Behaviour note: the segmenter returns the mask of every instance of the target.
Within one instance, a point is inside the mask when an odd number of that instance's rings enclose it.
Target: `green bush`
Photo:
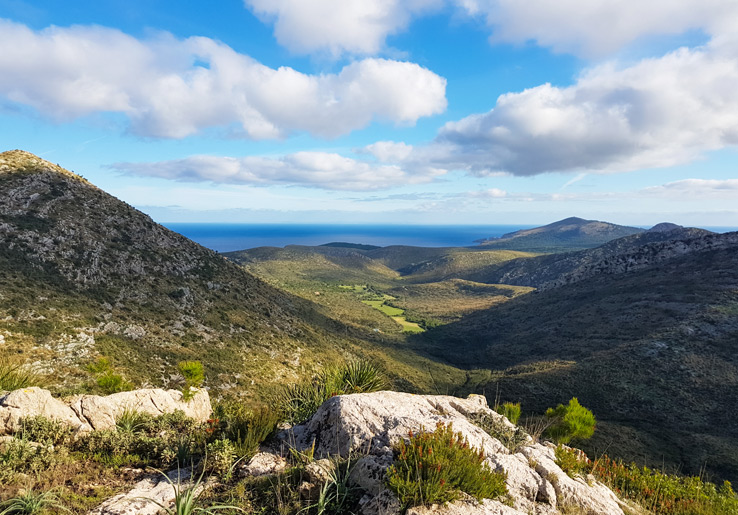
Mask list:
[[[87,370],[96,376],[96,383],[98,387],[104,394],[108,395],[124,391],[129,391],[133,389],[133,384],[129,382],[120,374],[115,372],[112,362],[108,357],[101,356],[93,363],[87,365]]]
[[[529,437],[527,433],[519,427],[513,428],[510,427],[502,421],[487,413],[474,413],[469,416],[469,421],[481,428],[491,436],[499,441],[509,450],[513,453],[516,452],[527,443]]]
[[[521,414],[521,403],[513,403],[507,402],[496,407],[496,412],[506,417],[512,424],[517,424],[520,418]]]
[[[337,395],[378,391],[385,387],[386,383],[382,375],[374,365],[364,360],[357,360],[338,367],[329,367],[323,370],[311,381],[306,381],[288,386],[279,393],[277,401],[287,421],[291,423],[299,423],[303,422],[313,415],[326,400]]]
[[[178,368],[185,380],[185,384],[182,391],[184,400],[188,400],[192,398],[192,393],[191,388],[201,388],[204,381],[204,367],[200,361],[183,361],[178,364]]]
[[[67,424],[61,421],[49,419],[42,416],[33,416],[31,417],[26,417],[20,420],[20,430],[17,431],[14,436],[23,440],[39,443],[45,445],[51,445],[56,446],[66,444],[72,441],[73,435],[73,429]]]
[[[562,444],[558,444],[555,450],[555,462],[570,478],[582,474],[589,467],[589,461],[585,454],[579,450],[566,447]]]
[[[0,503],[0,515],[9,515],[13,514],[24,515],[34,515],[44,512],[48,509],[55,509],[65,513],[70,511],[63,506],[55,492],[51,491],[36,491],[32,489],[27,489],[17,496]]]
[[[210,421],[213,427],[213,432],[217,431],[218,435],[228,439],[234,444],[235,452],[238,457],[246,459],[252,457],[258,450],[259,445],[267,439],[276,429],[281,417],[281,413],[266,406],[262,406],[252,409],[246,408],[242,402],[224,402],[214,405],[213,417]]]
[[[591,411],[581,405],[576,397],[573,397],[566,406],[560,404],[555,408],[549,408],[546,412],[546,416],[551,423],[543,435],[558,443],[568,443],[573,439],[588,439],[593,435],[595,428],[596,420]]]
[[[485,461],[483,452],[471,448],[461,434],[454,433],[451,425],[439,423],[435,431],[409,435],[409,442],[402,440],[396,445],[394,451],[395,456],[394,463],[387,471],[387,485],[397,496],[404,507],[450,502],[459,498],[462,491],[481,501],[485,498],[493,499],[506,494],[505,474],[493,472]]]

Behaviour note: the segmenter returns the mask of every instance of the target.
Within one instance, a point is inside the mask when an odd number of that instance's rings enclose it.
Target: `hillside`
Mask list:
[[[600,420],[599,429],[587,447],[591,453],[606,452],[656,466],[666,465],[696,475],[704,465],[710,473],[735,481],[738,477],[738,424],[729,407],[738,403],[738,232],[721,235],[706,234],[696,240],[713,242],[687,253],[678,252],[625,274],[597,274],[531,295],[526,295],[469,315],[459,321],[413,337],[416,346],[464,368],[492,370],[486,393],[499,391],[503,400],[520,400],[529,413],[539,413],[549,405],[577,396]]]
[[[426,383],[428,366],[436,367],[444,378],[454,370],[402,354],[402,349],[385,349],[386,339],[380,339],[368,329],[347,326],[322,307],[272,287],[221,256],[157,224],[146,215],[97,188],[75,174],[20,150],[0,154],[0,342],[8,353],[13,353],[53,376],[56,389],[76,392],[92,379],[85,366],[101,355],[109,356],[118,370],[137,385],[176,386],[176,362],[185,359],[200,359],[206,365],[208,385],[225,394],[238,388],[255,396],[277,382],[311,372],[319,364],[357,354],[388,362],[410,389]]]
[[[468,279],[488,283],[501,283],[545,289],[576,281],[599,274],[615,274],[636,270],[683,253],[709,246],[715,241],[722,241],[717,235],[703,229],[685,228],[671,224],[659,224],[648,231],[616,239],[594,249],[544,255],[525,259],[517,259],[477,269],[461,277]]]
[[[560,252],[597,247],[612,240],[643,232],[640,228],[624,226],[601,221],[587,220],[575,217],[571,217],[544,226],[531,229],[522,230],[506,234],[499,238],[491,239],[481,242],[482,245],[488,248],[514,250],[545,253],[554,252]]]

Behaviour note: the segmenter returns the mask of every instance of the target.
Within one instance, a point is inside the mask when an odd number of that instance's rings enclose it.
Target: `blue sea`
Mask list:
[[[477,245],[476,240],[498,237],[510,232],[535,227],[531,225],[410,225],[406,226],[392,225],[320,225],[298,224],[228,224],[206,223],[163,223],[166,227],[187,237],[206,247],[223,252],[266,246],[281,247],[292,244],[313,246],[333,242],[345,242],[380,246],[399,245],[421,246],[426,247],[471,246]]]

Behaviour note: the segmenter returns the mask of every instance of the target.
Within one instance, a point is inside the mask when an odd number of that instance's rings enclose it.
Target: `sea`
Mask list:
[[[481,240],[500,237],[514,231],[536,227],[538,225],[383,225],[369,224],[363,225],[333,224],[242,224],[204,223],[164,223],[165,226],[208,248],[221,252],[226,252],[266,246],[281,247],[288,245],[303,245],[312,246],[335,242],[344,242],[379,246],[402,245],[426,247],[458,247],[477,246]],[[738,227],[703,227],[714,232],[738,231]]]
[[[301,224],[232,224],[210,223],[163,223],[166,227],[185,236],[206,247],[221,252],[233,251],[265,246],[282,247],[293,244],[313,246],[334,242],[344,242],[379,246],[402,245],[430,247],[453,247],[476,246],[480,240],[496,237],[519,230],[535,227],[534,225],[327,225]]]

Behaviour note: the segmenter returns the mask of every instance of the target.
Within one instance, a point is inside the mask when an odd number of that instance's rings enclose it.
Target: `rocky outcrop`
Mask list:
[[[314,447],[316,459],[339,455],[344,457],[357,453],[363,454],[351,474],[351,481],[366,492],[361,502],[363,514],[399,513],[399,503],[384,485],[384,473],[393,460],[392,446],[411,432],[433,429],[439,423],[452,424],[454,431],[461,432],[471,446],[484,451],[489,466],[507,474],[507,488],[513,502],[512,508],[491,500],[481,504],[468,501],[442,507],[417,509],[416,513],[541,514],[559,513],[558,507],[579,506],[585,513],[609,515],[622,514],[617,498],[610,490],[591,479],[571,478],[556,465],[553,445],[530,441],[517,453],[512,453],[498,440],[470,421],[469,415],[482,413],[494,418],[501,424],[514,428],[506,419],[489,408],[484,397],[476,395],[463,399],[447,396],[425,396],[394,392],[338,396],[326,401],[310,420],[283,433],[280,437],[295,443],[299,450]]]
[[[73,397],[66,402],[52,397],[49,391],[36,387],[31,387],[13,391],[0,397],[0,435],[11,434],[19,430],[24,417],[40,416],[61,421],[81,432],[111,428],[115,426],[115,421],[124,410],[131,410],[156,416],[180,410],[187,416],[199,422],[205,422],[209,417],[212,410],[208,393],[204,390],[193,391],[193,396],[189,401],[185,401],[181,392],[176,390],[144,389],[118,393],[107,396],[85,395]]]

